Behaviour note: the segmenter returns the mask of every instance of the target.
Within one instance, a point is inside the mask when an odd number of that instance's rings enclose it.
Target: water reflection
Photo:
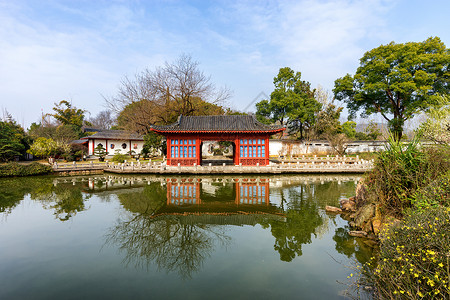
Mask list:
[[[347,233],[351,230],[349,226],[338,228],[335,229],[335,234],[332,239],[336,242],[335,247],[336,251],[347,256],[348,258],[355,257],[359,263],[364,263],[369,262],[370,258],[376,255],[378,248],[377,244],[371,240],[360,238],[354,238]]]
[[[184,178],[168,178],[161,182],[150,182],[141,189],[128,193],[124,193],[117,195],[126,210],[133,213],[119,223],[107,234],[107,243],[117,245],[125,254],[125,263],[141,267],[148,267],[154,262],[160,270],[175,271],[183,278],[190,278],[192,274],[199,271],[205,260],[209,257],[216,247],[226,247],[232,238],[227,235],[225,225],[234,225],[239,226],[266,223],[274,219],[284,221],[284,216],[279,212],[279,208],[269,202],[269,179],[244,179]]]
[[[85,201],[89,199],[91,195],[82,193],[79,185],[74,182],[61,182],[55,183],[50,177],[40,177],[36,178],[20,178],[4,179],[0,180],[0,212],[4,212],[6,216],[12,209],[24,199],[25,195],[29,195],[31,199],[42,203],[45,208],[54,210],[55,217],[61,221],[66,221],[80,212],[86,209],[85,205]]]
[[[316,229],[324,223],[323,216],[319,211],[319,207],[317,202],[312,197],[311,188],[301,185],[299,189],[291,189],[280,191],[281,195],[281,201],[287,221],[283,222],[275,220],[269,222],[271,232],[275,240],[274,249],[279,253],[281,261],[291,262],[296,256],[302,256],[302,245],[311,243],[312,236],[316,236]],[[287,197],[284,193],[288,193]]]
[[[215,243],[219,242],[224,245],[231,239],[223,233],[221,229],[214,226],[203,224],[187,224],[177,217],[151,218],[151,214],[138,214],[120,222],[116,226],[111,229],[106,238],[106,244],[118,245],[119,249],[126,252],[125,261],[127,265],[132,264],[137,267],[142,267],[147,268],[153,263],[157,264],[158,269],[163,269],[168,272],[173,271],[177,272],[183,278],[191,278],[192,274],[199,271],[205,259],[209,257],[214,248]]]
[[[27,194],[33,200],[40,202],[44,208],[53,210],[54,216],[63,222],[75,217],[77,213],[89,209],[87,200],[94,195],[102,201],[119,200],[123,210],[119,220],[106,234],[106,245],[116,247],[123,253],[125,264],[147,269],[154,264],[161,270],[178,273],[182,278],[189,278],[201,269],[204,263],[218,247],[227,247],[232,240],[228,232],[231,226],[259,226],[268,230],[273,238],[273,247],[282,261],[289,262],[302,255],[304,246],[330,233],[337,251],[349,257],[355,256],[362,263],[371,255],[370,245],[347,235],[348,228],[336,227],[336,221],[339,216],[327,215],[324,210],[325,205],[336,205],[341,198],[354,195],[355,182],[360,178],[349,176],[288,176],[266,177],[262,176],[244,177],[180,177],[99,175],[86,177],[43,177],[0,180],[0,212],[7,216]],[[330,232],[329,228],[334,228],[334,233]]]

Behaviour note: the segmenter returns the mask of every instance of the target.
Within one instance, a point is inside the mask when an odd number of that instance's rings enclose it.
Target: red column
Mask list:
[[[196,151],[197,165],[201,165],[201,161],[202,157],[200,156],[202,156],[201,145],[202,140],[199,138],[197,138],[196,141]]]
[[[268,165],[269,165],[269,137],[267,137],[269,136],[265,137],[265,164]]]
[[[168,136],[166,136],[166,143],[167,149],[166,153],[167,159],[167,165],[171,165],[171,141],[172,139]]]
[[[234,161],[235,165],[239,165],[240,159],[240,141],[238,136],[235,140],[235,151],[234,155],[235,155]]]

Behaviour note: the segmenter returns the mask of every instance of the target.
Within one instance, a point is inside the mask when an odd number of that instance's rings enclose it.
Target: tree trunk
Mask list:
[[[403,120],[399,115],[395,114],[394,113],[394,118],[390,120],[389,125],[390,130],[395,140],[399,142],[402,137],[403,131]]]

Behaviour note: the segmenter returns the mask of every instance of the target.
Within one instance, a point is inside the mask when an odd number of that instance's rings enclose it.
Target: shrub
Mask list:
[[[119,153],[117,153],[112,157],[111,161],[114,162],[124,163],[124,162],[128,157],[127,155]]]
[[[415,199],[419,199],[420,191],[425,192],[425,188],[430,185],[444,174],[450,169],[450,154],[447,148],[441,147],[420,148],[418,136],[410,143],[406,144],[396,141],[390,136],[388,146],[386,151],[379,153],[372,171],[368,173],[366,180],[369,193],[369,199],[378,205],[382,209],[382,213],[387,214],[387,213],[401,216],[404,209],[418,203]]]
[[[377,298],[386,299],[407,298],[411,299],[434,298],[442,299],[450,295],[449,271],[450,247],[450,208],[439,207],[426,210],[407,213],[401,225],[388,227],[380,233],[380,239],[381,243],[378,264],[374,269],[368,262],[362,270],[366,280],[372,282],[375,288]]]
[[[24,176],[27,176],[47,174],[52,172],[52,167],[50,166],[41,164],[36,162],[26,165],[20,164],[15,162],[0,165],[0,177]]]
[[[416,208],[421,209],[427,209],[431,207],[444,206],[450,206],[450,170],[444,174],[428,184],[428,185],[420,188],[413,194],[411,199],[412,203]]]
[[[99,159],[99,161],[104,161],[104,159],[108,153],[104,147],[100,144],[98,144],[94,149],[94,155],[96,155]]]
[[[368,135],[362,132],[356,132],[355,135],[355,139],[360,140],[368,140],[371,138]]]

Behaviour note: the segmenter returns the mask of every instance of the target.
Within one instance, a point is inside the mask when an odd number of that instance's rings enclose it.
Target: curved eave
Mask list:
[[[203,133],[266,133],[273,134],[281,132],[285,130],[286,130],[286,128],[282,128],[270,130],[244,130],[246,131],[238,130],[160,130],[152,128],[150,130],[160,134],[164,134],[185,133],[198,133],[196,134]]]

